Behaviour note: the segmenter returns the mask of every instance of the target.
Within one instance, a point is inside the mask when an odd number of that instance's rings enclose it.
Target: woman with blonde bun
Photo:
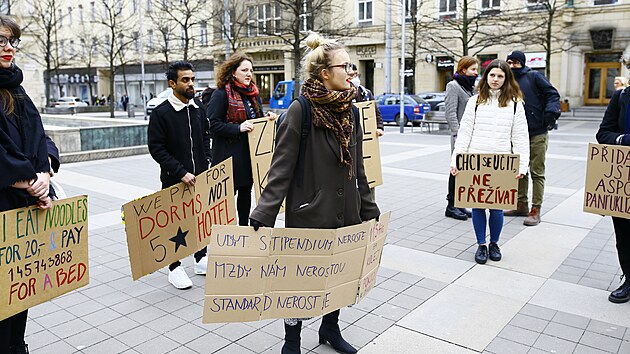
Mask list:
[[[267,184],[259,200],[259,204],[250,216],[250,225],[257,229],[262,226],[273,226],[283,200],[286,196],[285,226],[291,228],[309,228],[332,229],[357,224],[378,217],[381,212],[372,200],[364,169],[362,147],[362,131],[358,119],[358,111],[351,105],[357,94],[357,88],[349,82],[355,73],[349,55],[343,46],[334,40],[325,39],[313,33],[305,41],[310,49],[303,62],[304,78],[301,94],[309,105],[312,117],[311,126],[299,166],[302,118],[302,107],[298,99],[289,106],[286,117],[278,127],[276,149],[273,156]],[[337,309],[323,316],[319,332],[319,341],[322,345],[327,342],[339,353],[357,353],[356,349],[342,338],[338,322],[341,310]],[[302,319],[285,319],[285,342],[282,348],[282,354],[300,354]],[[303,169],[303,178],[294,176],[301,175],[297,168]]]

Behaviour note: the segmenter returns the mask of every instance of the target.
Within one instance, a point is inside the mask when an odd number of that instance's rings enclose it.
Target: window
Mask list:
[[[207,23],[204,21],[203,20],[200,24],[200,45],[203,46],[207,46],[208,44],[208,38]]]
[[[96,20],[96,13],[95,2],[92,2],[90,3],[91,9],[90,8],[91,14],[91,20],[94,21]]]
[[[125,47],[124,37],[123,34],[119,34],[118,37],[119,47],[120,49],[124,49]]]
[[[154,45],[153,30],[148,30],[147,35],[147,46],[150,51],[154,50]]]
[[[276,34],[280,34],[282,30],[281,25],[281,15],[282,13],[281,8],[278,4],[274,4],[273,6],[274,14],[273,18],[274,32]]]
[[[80,41],[80,54],[81,58],[85,58],[86,56],[86,44],[85,39],[81,38]]]
[[[373,17],[372,13],[372,9],[373,3],[371,0],[359,0],[358,3],[358,23],[361,25],[371,25]]]
[[[133,46],[135,51],[138,52],[140,51],[139,38],[139,33],[136,31],[132,33],[132,38]]]
[[[439,0],[439,19],[441,20],[445,20],[452,19],[456,18],[457,9],[457,5],[456,0]]]
[[[59,42],[60,50],[60,58],[65,58],[66,52],[65,53],[66,48],[65,46],[65,42],[64,40],[60,40]]]
[[[234,33],[234,24],[232,21],[233,18],[235,18],[235,9],[233,8],[228,11],[228,16],[227,20],[224,15],[221,17],[223,21],[222,22],[223,26],[221,32],[221,38],[223,39],[230,38],[232,37],[232,33]]]
[[[180,35],[180,47],[183,48],[185,47],[186,41],[186,30],[184,26],[181,26]]]
[[[70,7],[68,7],[67,18],[67,22],[68,26],[72,26],[73,23],[72,18],[72,8]]]
[[[412,16],[416,16],[417,14],[417,1],[415,0],[405,0],[405,16],[406,22],[410,22],[412,18]]]
[[[83,5],[79,4],[78,6],[79,12],[79,20],[81,24],[84,24],[84,18]]]
[[[270,34],[271,30],[271,4],[263,4],[258,6],[258,35]]]
[[[302,10],[299,16],[301,21],[302,26],[301,30],[304,32],[311,30],[312,30],[312,26],[313,27],[311,23],[312,19],[312,2],[307,0],[303,0],[302,3]]]
[[[97,37],[92,37],[92,42],[90,50],[95,55],[97,55],[99,51],[99,43]]]
[[[59,9],[58,11],[58,15],[57,22],[59,23],[59,27],[62,27],[63,25],[63,14],[62,9]]]
[[[121,14],[123,9],[123,1],[121,0],[115,0],[116,12],[116,14]]]
[[[487,9],[500,8],[500,0],[482,0],[481,3],[482,10],[483,9]]]
[[[248,37],[254,37],[256,34],[256,21],[257,23],[256,14],[256,10],[257,10],[255,6],[248,6],[248,15],[247,22],[248,26],[247,29],[247,33]]]
[[[10,0],[0,0],[0,13],[5,14],[10,14]]]
[[[619,1],[615,0],[594,0],[594,5],[610,5],[615,4]]]
[[[161,0],[161,4],[162,8],[166,10],[167,8],[168,10],[169,2],[168,0],[167,0]]]
[[[132,5],[132,15],[136,13],[137,13],[138,8],[137,10],[138,3],[136,2],[139,0],[133,0],[131,1]]]
[[[71,58],[75,56],[75,51],[74,40],[70,40],[69,42],[68,49],[69,55]]]
[[[149,14],[152,10],[152,0],[146,0],[146,10]]]

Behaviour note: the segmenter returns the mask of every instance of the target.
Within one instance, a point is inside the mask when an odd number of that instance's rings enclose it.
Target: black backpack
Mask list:
[[[300,145],[298,155],[298,160],[296,166],[296,184],[299,188],[303,186],[305,165],[305,159],[306,141],[311,129],[312,123],[312,116],[310,103],[304,96],[300,95],[295,99],[299,102],[302,109],[302,119]],[[359,123],[359,112],[357,106],[352,106],[353,110],[353,115],[355,123],[355,127],[357,127]],[[276,120],[276,131],[285,119],[288,111],[284,111]]]

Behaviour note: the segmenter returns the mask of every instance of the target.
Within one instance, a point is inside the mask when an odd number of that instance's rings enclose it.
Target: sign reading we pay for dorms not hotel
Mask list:
[[[41,210],[36,206],[32,206],[0,213],[0,303],[0,321],[20,312],[81,287],[89,284],[88,257],[88,209],[87,196],[81,196],[54,201],[51,209]]]
[[[209,243],[213,227],[218,224],[236,224],[232,164],[231,157],[198,175],[194,186],[187,186],[183,182],[128,203],[123,206],[129,255],[133,279],[136,280],[198,251]]]
[[[390,212],[380,216],[379,221],[373,220],[357,225],[334,229],[261,228],[257,232],[250,227],[228,226],[215,226],[209,247],[209,258],[206,282],[203,323],[255,321],[274,318],[297,318],[321,315],[358,302],[374,287],[389,224]]]

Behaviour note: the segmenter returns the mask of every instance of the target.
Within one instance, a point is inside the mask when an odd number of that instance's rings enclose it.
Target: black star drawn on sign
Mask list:
[[[186,239],[185,238],[187,235],[189,231],[187,231],[183,232],[181,228],[182,227],[179,227],[177,233],[174,237],[170,238],[170,241],[173,241],[175,244],[175,252],[177,252],[180,246],[181,245],[185,247],[187,247]]]

